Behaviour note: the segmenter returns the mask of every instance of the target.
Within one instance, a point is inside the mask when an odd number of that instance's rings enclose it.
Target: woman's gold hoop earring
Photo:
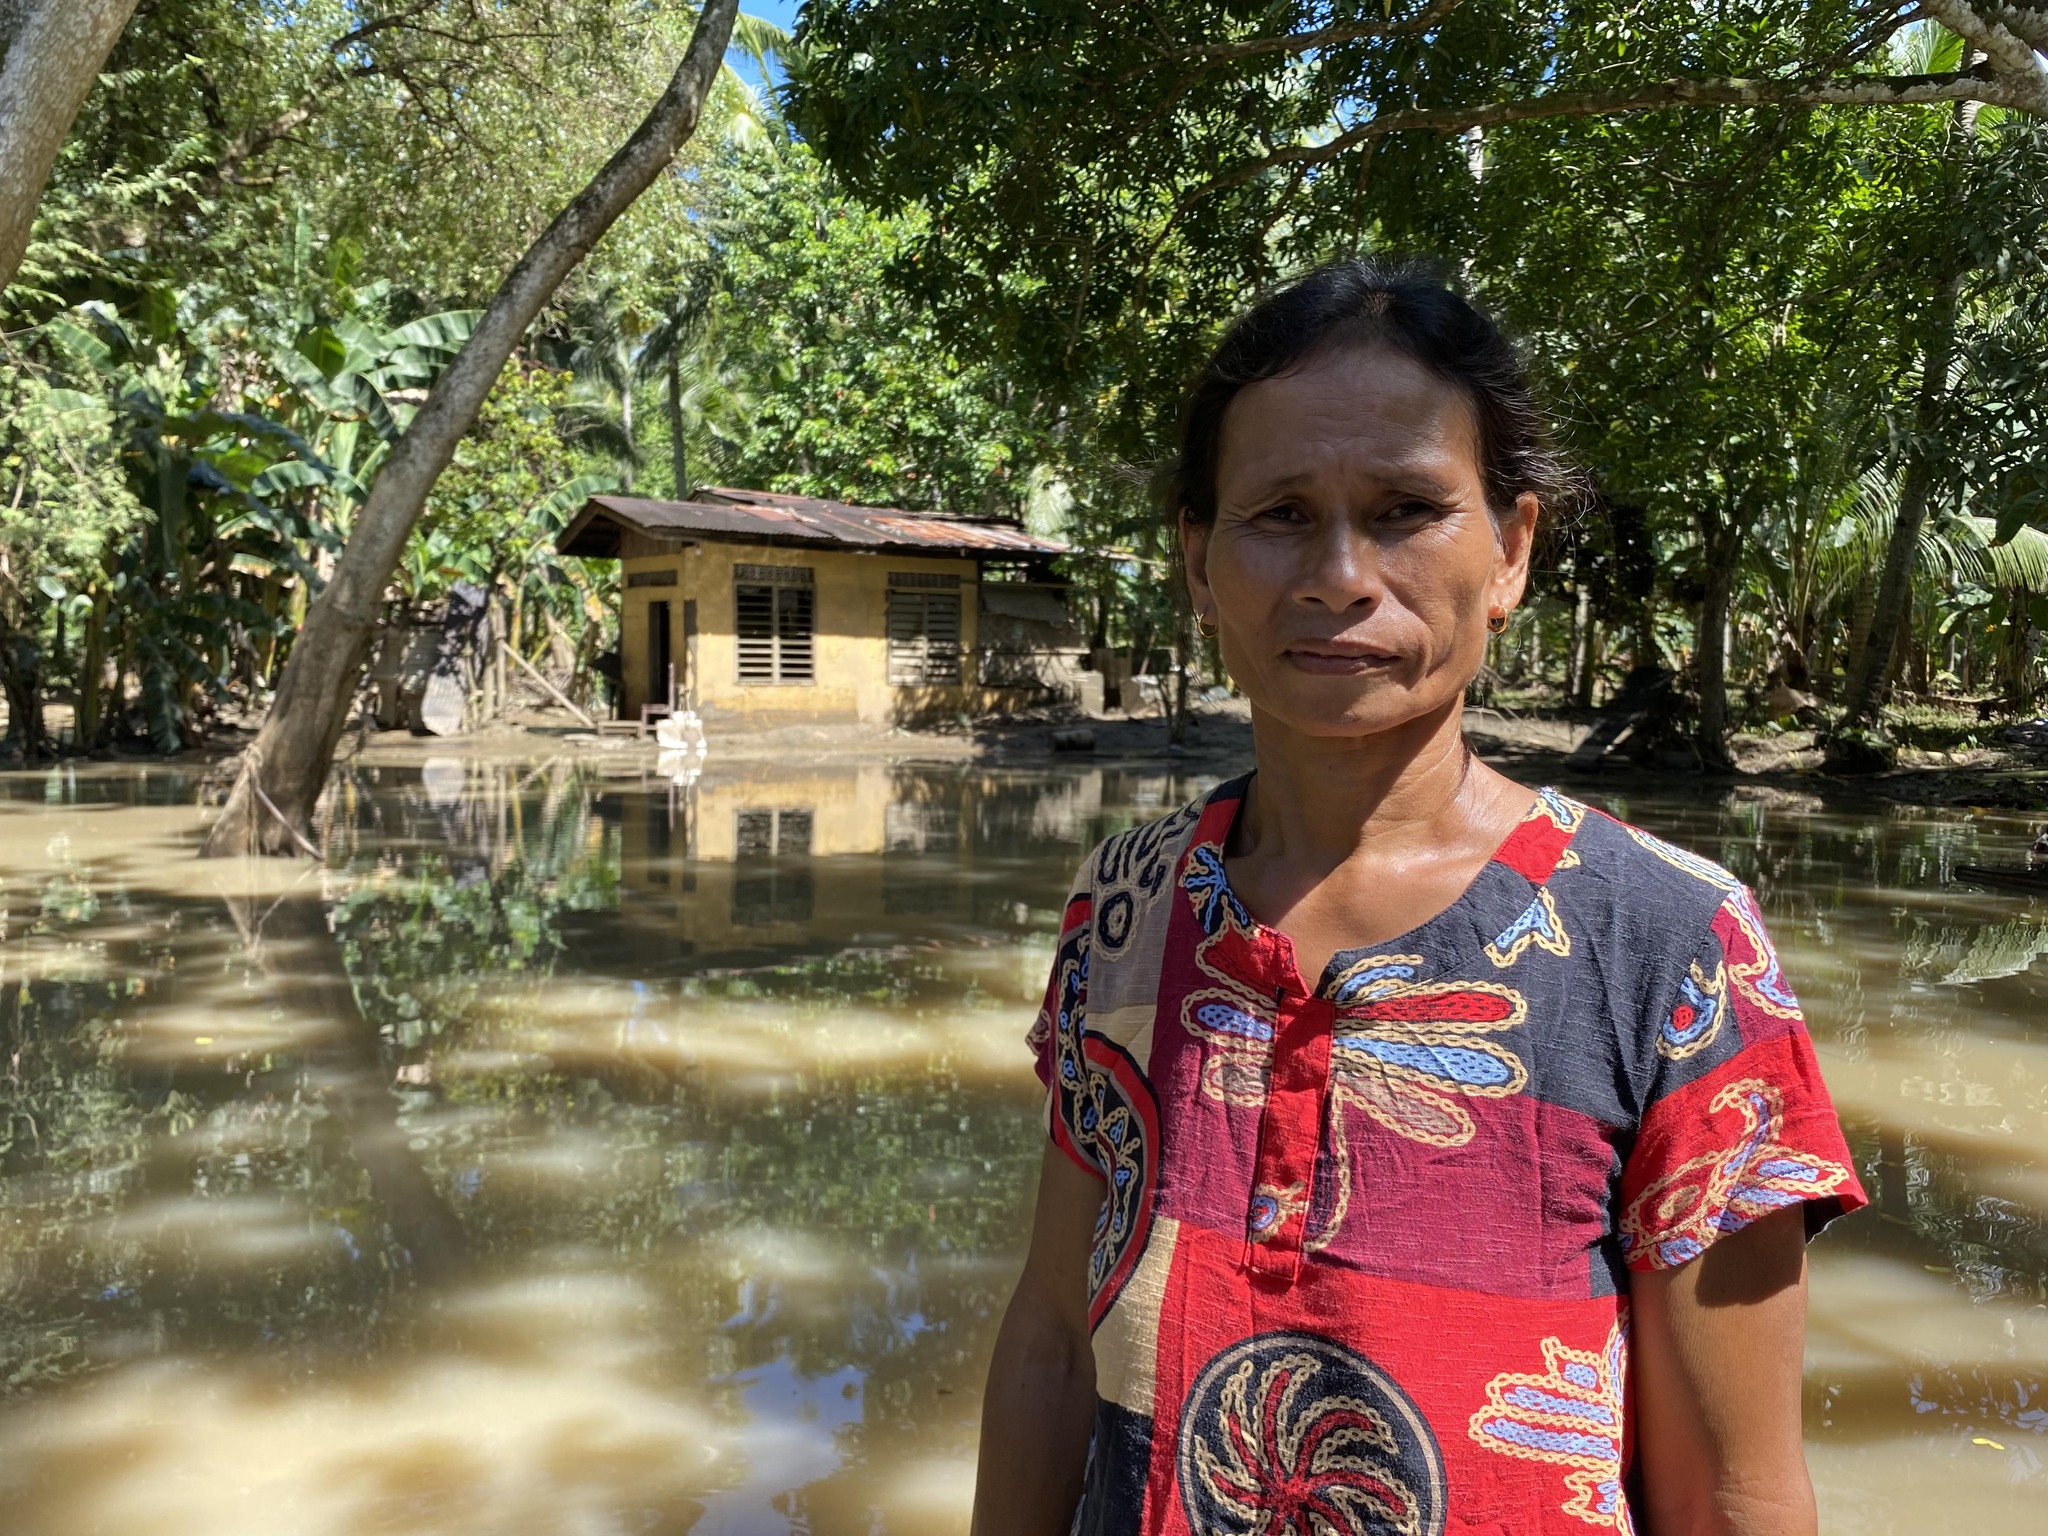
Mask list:
[[[1496,612],[1489,616],[1487,623],[1487,628],[1490,634],[1497,636],[1505,632],[1509,624],[1509,614],[1503,611]]]
[[[1196,625],[1198,634],[1201,638],[1208,639],[1213,638],[1219,633],[1218,626],[1206,615],[1198,613],[1196,617]]]

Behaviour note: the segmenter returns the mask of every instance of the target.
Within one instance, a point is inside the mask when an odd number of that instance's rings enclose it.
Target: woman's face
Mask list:
[[[1195,610],[1215,623],[1226,669],[1258,710],[1302,734],[1334,737],[1371,735],[1431,714],[1458,700],[1484,660],[1489,613],[1510,611],[1523,594],[1538,503],[1525,493],[1505,518],[1490,513],[1485,501],[1475,415],[1467,394],[1398,352],[1369,347],[1325,352],[1291,374],[1253,384],[1238,392],[1224,415],[1217,467],[1217,517],[1207,527],[1182,522],[1183,546]]]

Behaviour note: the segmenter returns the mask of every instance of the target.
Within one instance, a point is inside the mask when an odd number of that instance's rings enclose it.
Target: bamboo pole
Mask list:
[[[501,655],[507,655],[523,669],[557,702],[590,729],[598,729],[597,722],[570,699],[529,662],[501,640],[500,645]]]

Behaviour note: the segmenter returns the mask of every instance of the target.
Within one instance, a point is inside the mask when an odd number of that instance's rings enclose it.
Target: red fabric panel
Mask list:
[[[1291,1281],[1299,1271],[1329,1080],[1334,1007],[1326,999],[1281,998],[1277,1004],[1278,1023],[1271,1074],[1261,1124],[1251,1204],[1246,1214],[1245,1263],[1254,1273]]]

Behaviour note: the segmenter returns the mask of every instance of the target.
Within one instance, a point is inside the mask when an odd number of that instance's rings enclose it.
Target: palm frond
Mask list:
[[[794,41],[790,33],[765,18],[742,11],[735,16],[728,47],[755,64],[765,76],[772,62],[786,60],[794,49]]]
[[[1961,521],[1972,527],[1981,544],[1980,556],[1985,584],[2024,591],[2034,595],[2048,595],[2048,531],[2023,525],[2004,543],[1995,542],[1996,522],[1990,518],[1966,514]]]

